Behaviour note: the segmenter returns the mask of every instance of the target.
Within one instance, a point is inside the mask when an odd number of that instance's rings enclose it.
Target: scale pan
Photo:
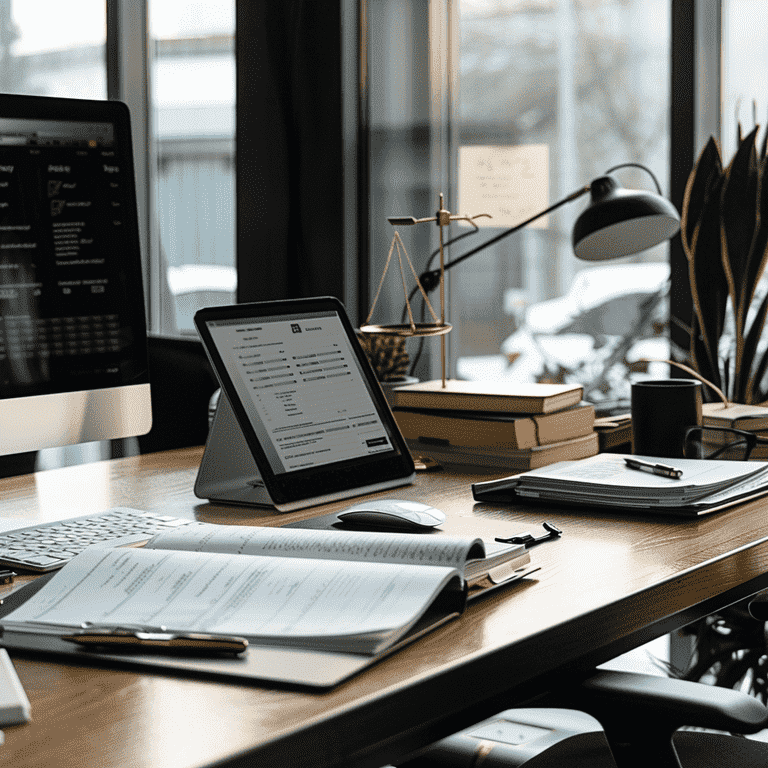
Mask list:
[[[422,323],[412,324],[374,325],[369,324],[361,326],[359,330],[361,333],[375,335],[385,335],[407,337],[420,337],[445,335],[451,331],[452,325],[447,323],[427,324]]]

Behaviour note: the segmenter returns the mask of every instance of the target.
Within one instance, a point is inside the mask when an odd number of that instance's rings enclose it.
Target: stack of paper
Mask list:
[[[624,454],[601,454],[581,461],[562,462],[507,478],[474,484],[473,489],[476,501],[509,500],[514,497],[626,509],[669,512],[698,515],[768,492],[768,462],[741,462],[641,457],[645,462],[672,465],[683,472],[681,478],[675,479],[632,469],[626,465]]]

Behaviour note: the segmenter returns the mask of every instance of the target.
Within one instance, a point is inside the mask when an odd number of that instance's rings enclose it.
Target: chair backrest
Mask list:
[[[195,338],[173,337],[150,335],[148,339],[148,359],[152,400],[153,426],[149,433],[138,438],[140,453],[146,453],[163,450],[204,444],[208,434],[208,402],[218,386],[218,381],[208,361],[201,342]]]

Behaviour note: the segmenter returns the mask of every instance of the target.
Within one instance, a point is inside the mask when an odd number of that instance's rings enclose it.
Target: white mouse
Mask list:
[[[407,500],[389,499],[364,501],[348,508],[338,514],[339,519],[346,523],[362,528],[383,529],[406,532],[416,532],[429,530],[445,522],[446,517],[443,512],[427,504]]]

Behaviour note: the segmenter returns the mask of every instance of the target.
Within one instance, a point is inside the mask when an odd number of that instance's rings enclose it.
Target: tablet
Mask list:
[[[195,324],[223,390],[194,489],[199,497],[218,501],[269,506],[286,511],[412,483],[414,476],[413,460],[342,304],[332,296],[204,308],[195,314]]]

